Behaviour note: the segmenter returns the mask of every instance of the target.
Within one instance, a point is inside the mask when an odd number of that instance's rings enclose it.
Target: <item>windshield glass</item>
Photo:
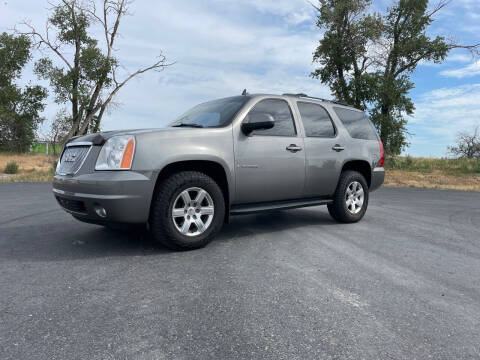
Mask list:
[[[200,104],[194,107],[178,118],[168,126],[181,126],[204,127],[222,127],[230,124],[235,115],[250,98],[247,96],[236,96],[238,97],[233,97],[216,100],[209,102]]]

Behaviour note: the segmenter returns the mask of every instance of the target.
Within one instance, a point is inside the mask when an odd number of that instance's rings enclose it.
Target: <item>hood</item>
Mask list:
[[[105,141],[114,136],[119,135],[132,135],[151,132],[176,131],[183,130],[186,128],[172,128],[166,127],[164,128],[137,129],[123,130],[118,130],[101,132],[78,136],[72,138],[66,143],[73,142],[90,142],[94,145],[104,145]]]

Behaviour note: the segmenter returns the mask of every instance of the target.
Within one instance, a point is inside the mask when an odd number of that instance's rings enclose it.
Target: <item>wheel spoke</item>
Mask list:
[[[191,198],[189,192],[185,190],[181,194],[181,196],[183,200],[185,205],[187,205],[191,202]]]
[[[363,188],[360,188],[356,193],[357,197],[359,197],[363,196],[364,193]]]
[[[214,214],[214,210],[213,206],[207,206],[205,207],[201,207],[200,210],[200,214],[203,215],[212,215]]]
[[[185,209],[183,208],[174,208],[172,211],[173,218],[174,217],[184,217],[185,215]]]
[[[198,193],[195,199],[195,203],[196,202],[199,204],[201,204],[205,198],[206,194],[206,191],[202,189],[198,192]]]
[[[181,231],[182,234],[187,234],[189,230],[191,225],[191,221],[190,221],[186,219],[185,220],[182,226]]]
[[[201,219],[202,218],[198,217],[194,220],[194,222],[199,232],[202,233],[205,229],[205,225]]]

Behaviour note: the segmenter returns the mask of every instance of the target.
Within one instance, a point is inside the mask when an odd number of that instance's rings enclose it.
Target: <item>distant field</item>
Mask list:
[[[429,158],[415,158],[409,156],[386,160],[385,168],[387,169],[385,185],[392,186],[432,188],[444,189],[467,190],[480,191],[480,159],[473,160],[463,159]]]
[[[387,159],[385,165],[387,169],[407,171],[414,171],[424,173],[440,172],[445,175],[476,174],[480,174],[480,159],[459,159],[437,158],[416,158],[409,156],[401,157]]]
[[[53,175],[56,162],[54,158],[40,153],[26,154],[22,154],[0,153],[0,182],[18,182],[41,181],[50,181]],[[3,174],[6,164],[13,161],[17,163],[19,167],[18,174],[5,176]]]
[[[46,144],[44,143],[34,143],[32,146],[32,153],[37,153],[46,154]],[[54,148],[56,148],[56,153],[59,154],[62,150],[62,146],[60,145],[58,145]],[[53,153],[53,146],[51,145],[49,145],[49,154],[52,155]]]
[[[385,166],[387,170],[385,184],[387,186],[413,187],[480,191],[480,159],[474,160],[463,160],[428,158],[399,157],[387,160]],[[38,181],[51,181],[56,163],[54,158],[43,153],[23,154],[16,154],[0,153],[0,182],[13,181],[17,182]],[[16,175],[3,175],[6,164],[11,161],[15,161],[19,166],[19,173]]]

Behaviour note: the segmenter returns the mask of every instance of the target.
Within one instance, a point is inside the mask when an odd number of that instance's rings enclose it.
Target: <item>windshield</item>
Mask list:
[[[236,96],[212,101],[197,105],[178,118],[168,126],[178,127],[182,126],[201,127],[222,127],[228,125],[232,122],[234,116],[250,98],[247,96]]]

